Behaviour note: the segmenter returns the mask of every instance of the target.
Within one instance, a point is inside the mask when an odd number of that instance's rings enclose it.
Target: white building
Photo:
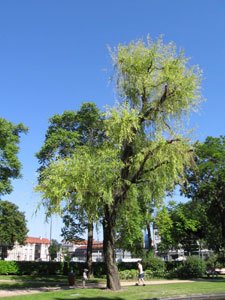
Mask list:
[[[181,261],[186,260],[188,254],[184,250],[181,245],[178,249],[172,249],[163,253],[158,250],[158,247],[161,241],[161,238],[159,233],[158,228],[153,225],[153,239],[152,243],[154,251],[157,256],[162,258],[165,261]],[[199,245],[199,249],[193,254],[192,252],[192,255],[196,255],[204,259],[207,259],[213,252],[212,250],[204,249],[201,248],[201,245]]]
[[[72,261],[81,262],[85,262],[87,257],[87,240],[83,240],[81,239],[76,241],[68,242],[63,242],[61,246],[61,252],[58,256],[58,260],[63,260],[63,252],[67,249],[68,253],[71,255]],[[92,261],[95,262],[100,262],[104,261],[103,248],[103,242],[101,241],[97,241],[93,240],[92,251]],[[124,260],[128,261],[132,261],[131,258],[131,253],[127,251],[120,250],[116,250],[116,260],[119,261],[124,261]]]
[[[49,240],[45,238],[41,238],[27,237],[26,242],[25,240],[25,245],[20,245],[16,242],[12,250],[8,250],[7,253],[7,258],[4,259],[7,261],[33,261],[37,260],[42,261],[48,261],[49,259],[49,253],[48,249],[50,245],[50,241]]]

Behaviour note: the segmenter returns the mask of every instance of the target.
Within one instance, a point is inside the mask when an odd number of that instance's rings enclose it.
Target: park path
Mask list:
[[[71,289],[71,290],[83,288],[81,284],[77,284],[74,286],[70,286],[48,287],[33,288],[25,289],[18,289],[0,290],[0,298],[14,296],[24,295],[38,293],[42,293],[52,291],[63,290],[67,290]],[[189,280],[161,280],[157,281],[153,280],[155,281],[146,281],[146,285],[165,284],[179,283],[192,282],[194,281]],[[87,288],[99,288],[99,287],[103,288],[107,287],[105,283],[87,283]],[[121,281],[121,286],[130,286],[135,285],[135,282],[125,282]],[[14,281],[14,280],[0,280],[0,282],[5,282]],[[15,280],[16,281],[18,282],[19,281]]]

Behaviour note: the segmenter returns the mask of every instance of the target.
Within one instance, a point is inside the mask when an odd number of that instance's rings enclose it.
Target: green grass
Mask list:
[[[136,299],[140,300],[172,296],[185,295],[201,294],[202,293],[206,294],[209,293],[225,293],[225,281],[218,281],[197,281],[190,283],[183,283],[161,284],[148,285],[144,287],[140,286],[139,287],[133,286],[127,287],[123,287],[121,291],[115,292],[110,291],[105,289],[77,289],[63,290],[52,292],[48,292],[40,294],[36,294],[16,296],[12,297],[1,298],[1,300],[42,300],[40,299],[49,300],[85,300],[89,299],[96,300],[105,300],[109,299],[120,300],[132,300]]]
[[[19,275],[0,275],[0,280],[4,280],[0,282],[0,290],[28,288],[48,287],[57,286],[64,286],[68,285],[68,280],[67,276],[43,276],[39,277],[26,275],[17,276]],[[96,278],[88,281],[91,283],[105,282],[105,280],[100,278]],[[81,282],[82,280],[81,278],[77,278],[75,282]]]
[[[12,280],[29,281],[58,281],[58,282],[67,280],[67,276],[60,275],[44,276],[40,276],[22,275],[0,275],[0,280]]]

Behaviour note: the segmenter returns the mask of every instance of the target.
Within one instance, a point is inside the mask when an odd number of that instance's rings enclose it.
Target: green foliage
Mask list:
[[[103,138],[102,125],[103,115],[99,113],[98,109],[94,103],[88,102],[82,104],[79,110],[75,111],[66,111],[61,115],[54,115],[50,120],[50,125],[47,132],[45,142],[42,148],[36,155],[41,165],[39,169],[40,174],[39,179],[40,183],[45,177],[45,173],[44,171],[47,165],[52,161],[59,158],[64,159],[70,157],[75,152],[76,148],[89,145],[91,147],[97,147],[101,143]],[[57,212],[63,215],[63,221],[65,225],[62,229],[62,236],[67,240],[74,240],[79,234],[83,234],[87,227],[88,222],[87,213],[90,211],[85,211],[85,207],[78,202],[74,202],[75,194],[76,190],[75,187],[71,187],[64,196],[66,198],[67,204],[63,209],[59,208]],[[52,215],[54,208],[47,210],[47,216]],[[89,217],[90,223],[92,221]]]
[[[13,261],[6,261],[0,260],[0,274],[18,274],[19,272],[19,268],[17,262]]]
[[[183,112],[187,113],[191,107],[195,108],[201,97],[199,93],[200,85],[201,71],[196,67],[188,68],[187,64],[189,59],[185,58],[183,51],[177,53],[175,45],[172,42],[165,46],[160,39],[154,43],[148,36],[146,44],[141,40],[136,42],[132,42],[127,46],[119,45],[116,49],[110,50],[115,71],[115,78],[119,94],[123,100],[131,102],[132,106],[137,107],[144,105],[144,115],[151,110],[154,117],[153,121],[156,125],[162,127],[163,123],[163,119],[169,119],[173,117],[176,119],[180,117]],[[165,89],[167,85],[167,101],[160,103],[159,102]],[[158,109],[162,103],[163,114]]]
[[[41,172],[44,166],[48,165],[51,160],[58,156],[62,158],[68,157],[72,155],[75,148],[79,145],[96,145],[102,141],[103,135],[101,131],[103,115],[100,115],[99,111],[95,104],[91,102],[87,102],[82,104],[79,110],[75,111],[66,111],[61,115],[55,114],[49,121],[50,125],[46,134],[45,142],[43,146],[36,156],[39,160],[39,163],[43,166],[38,170]]]
[[[82,276],[83,271],[84,267],[87,267],[85,263],[81,263],[71,262],[70,263],[64,262],[51,262],[19,261],[0,261],[0,274],[4,274],[25,275],[67,275],[71,270],[77,276]],[[105,264],[100,262],[96,263],[94,261],[93,265],[94,275],[98,277],[103,277],[106,273]]]
[[[211,255],[207,258],[206,263],[207,268],[213,270],[217,267],[219,267],[218,259],[218,255],[217,254],[213,254]]]
[[[187,258],[187,260],[182,263],[177,269],[177,277],[183,279],[200,278],[204,276],[206,271],[206,265],[205,261],[194,256],[191,256]]]
[[[87,228],[87,217],[85,211],[80,207],[72,202],[64,209],[63,214],[63,222],[65,226],[61,229],[61,236],[67,241],[77,240],[81,236],[85,233],[85,231]]]
[[[159,246],[159,251],[168,250],[172,248],[177,248],[181,247],[190,254],[194,251],[198,250],[199,246],[198,244],[200,239],[202,238],[203,227],[205,216],[204,212],[201,206],[196,203],[189,201],[189,202],[177,204],[173,203],[167,207],[163,207],[158,213],[155,222],[155,224],[159,230],[159,233],[161,237],[161,242]]]
[[[164,46],[160,40],[154,44],[149,38],[146,45],[140,41],[136,43],[131,43],[127,46],[119,46],[112,55],[114,61],[115,75],[117,79],[118,87],[126,101],[121,105],[108,110],[108,117],[103,121],[106,138],[99,148],[95,149],[90,145],[81,147],[77,146],[70,159],[60,159],[50,164],[48,169],[43,174],[43,180],[36,190],[43,193],[44,205],[48,208],[48,213],[61,212],[61,201],[71,196],[71,191],[76,191],[76,200],[92,215],[94,220],[103,214],[101,207],[105,204],[112,206],[117,189],[124,185],[123,189],[128,190],[134,200],[138,195],[137,186],[141,182],[151,195],[163,195],[163,191],[173,188],[174,182],[178,182],[183,172],[184,164],[188,163],[191,155],[189,151],[190,147],[187,142],[180,134],[176,135],[173,118],[179,119],[182,115],[198,104],[200,99],[199,88],[200,76],[198,72],[187,68],[187,59],[183,58],[183,53],[176,54],[175,47],[171,44]],[[170,138],[166,138],[169,134]]]
[[[54,260],[57,256],[58,251],[59,253],[60,247],[60,246],[56,240],[52,240],[51,243],[52,244],[48,247],[50,248],[48,249],[51,260]]]
[[[5,248],[9,248],[10,250],[14,246],[15,242],[17,242],[22,245],[23,245],[27,235],[28,230],[26,226],[26,222],[24,214],[18,210],[18,207],[14,204],[10,202],[0,200],[0,245],[2,248],[2,254],[4,249]],[[3,255],[2,255],[2,259],[4,259]]]
[[[135,200],[129,203],[128,202],[124,203],[123,210],[121,207],[120,216],[117,221],[116,230],[117,234],[116,235],[116,245],[117,249],[120,249],[130,251],[136,257],[138,250],[143,250],[143,235],[142,228],[144,227],[143,218],[139,208],[138,204]]]
[[[201,206],[202,210],[202,215],[205,215],[205,219],[202,222],[204,230],[203,231],[203,236],[207,243],[207,247],[219,253],[223,249],[225,248],[225,178],[225,136],[220,136],[220,138],[208,137],[204,143],[197,142],[195,146],[195,152],[196,170],[187,170],[188,183],[185,187],[184,191],[185,195]]]
[[[9,122],[3,118],[0,118],[0,172],[1,176],[0,185],[0,195],[9,194],[12,190],[11,179],[15,179],[21,177],[20,173],[21,165],[19,161],[17,156],[19,149],[18,145],[20,140],[20,134],[28,131],[27,127],[23,126],[23,124],[14,125],[13,123]]]
[[[37,262],[7,261],[0,261],[0,274],[29,275],[42,275],[59,274],[63,274],[63,263],[47,262]]]
[[[115,234],[121,215],[125,221],[130,213],[128,223],[132,223],[131,212],[123,214],[124,207],[135,207],[135,203],[140,204],[138,200],[140,189],[144,190],[144,195],[148,195],[145,205],[147,209],[156,201],[160,201],[168,191],[173,191],[175,185],[183,181],[184,168],[192,164],[192,147],[185,131],[181,130],[184,117],[191,110],[197,108],[201,100],[200,89],[201,71],[196,67],[189,67],[182,51],[178,54],[172,42],[165,46],[160,39],[155,44],[148,37],[146,45],[143,41],[132,42],[126,46],[119,46],[111,52],[117,89],[121,102],[112,108],[108,108],[105,117],[102,122],[104,135],[104,139],[98,145],[94,144],[77,145],[71,155],[65,158],[61,155],[57,158],[53,152],[53,160],[42,173],[42,180],[35,189],[42,194],[42,203],[47,209],[47,215],[54,213],[62,213],[62,207],[72,201],[84,209],[89,218],[93,221],[103,219],[104,228],[109,234],[104,236],[109,239],[106,247],[111,247],[107,253],[113,253]],[[110,283],[113,278],[108,276],[107,285],[119,287],[118,277],[114,271],[116,284]],[[112,267],[116,270],[107,257],[108,271]],[[129,238],[129,245],[133,241]],[[131,224],[131,228],[135,227]]]
[[[123,280],[129,280],[133,279],[132,280],[137,278],[138,277],[138,273],[137,269],[131,269],[127,270],[119,271],[120,279]]]
[[[143,261],[143,266],[145,270],[150,270],[150,272],[148,272],[149,276],[158,277],[164,277],[165,275],[165,262],[161,259],[157,257],[156,258],[152,252],[147,252],[146,256],[144,257],[142,261]],[[145,272],[146,274],[146,271]]]

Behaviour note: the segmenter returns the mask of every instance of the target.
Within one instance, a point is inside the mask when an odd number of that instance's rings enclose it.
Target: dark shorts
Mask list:
[[[144,278],[144,273],[140,274],[139,275],[138,277],[139,279]]]

